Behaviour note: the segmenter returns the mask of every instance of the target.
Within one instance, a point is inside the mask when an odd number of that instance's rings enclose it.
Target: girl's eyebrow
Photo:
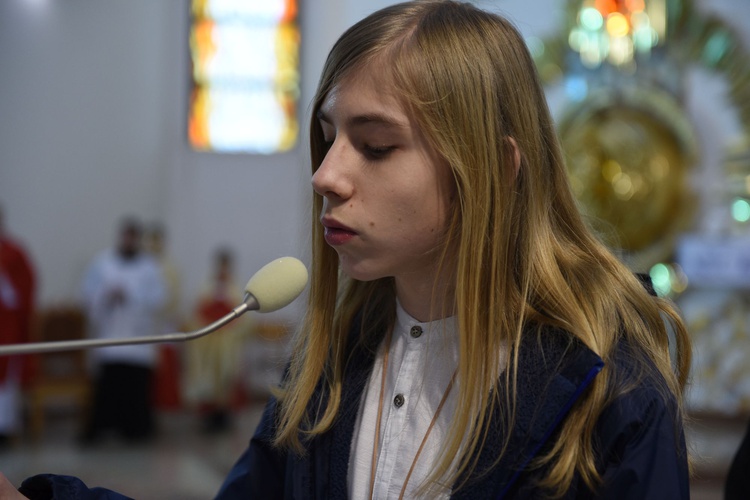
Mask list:
[[[346,124],[351,127],[371,124],[380,125],[397,128],[408,128],[408,124],[386,114],[374,112],[372,113],[366,113],[349,117],[346,120]],[[319,109],[316,113],[317,119],[330,125],[334,124],[331,119],[326,113]]]

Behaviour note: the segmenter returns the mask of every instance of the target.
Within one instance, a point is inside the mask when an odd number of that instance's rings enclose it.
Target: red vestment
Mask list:
[[[5,280],[4,286],[9,286],[11,290],[5,290],[5,296],[0,298],[0,344],[12,344],[30,341],[34,308],[34,302],[36,279],[34,268],[25,250],[17,243],[6,236],[0,235],[0,278]],[[4,382],[8,376],[9,356],[0,356],[0,383]],[[23,363],[22,375],[23,380],[27,380],[30,375],[30,368],[29,363]]]

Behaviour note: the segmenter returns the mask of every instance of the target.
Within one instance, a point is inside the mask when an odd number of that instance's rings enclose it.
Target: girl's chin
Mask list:
[[[340,261],[340,268],[342,272],[350,278],[354,280],[366,282],[373,281],[385,277],[384,273],[379,273],[358,262],[354,263],[348,259],[342,258]]]

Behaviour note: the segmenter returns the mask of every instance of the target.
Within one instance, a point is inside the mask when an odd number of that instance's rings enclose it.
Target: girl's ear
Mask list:
[[[521,155],[520,150],[515,139],[510,136],[506,136],[505,141],[512,159],[514,168],[513,176],[514,180],[517,176],[520,168],[521,159]]]

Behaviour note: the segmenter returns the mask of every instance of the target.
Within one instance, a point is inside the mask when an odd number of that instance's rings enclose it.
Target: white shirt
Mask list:
[[[415,320],[397,303],[397,317],[392,336],[384,395],[379,443],[380,447],[376,469],[373,498],[380,499],[398,498],[406,477],[458,363],[458,343],[456,317],[425,323]],[[370,379],[363,395],[352,442],[348,479],[349,496],[354,499],[369,499],[371,468],[385,345],[384,341],[380,347]],[[451,418],[455,410],[458,387],[456,380],[419,456],[407,486],[404,498],[414,498],[416,491],[430,474],[438,459],[442,458],[440,448],[449,428]],[[429,498],[449,498],[451,490],[449,484],[429,491]],[[421,334],[417,329],[412,336],[412,327],[421,328]]]
[[[157,264],[149,255],[143,254],[130,261],[123,260],[116,252],[110,250],[98,255],[87,271],[83,285],[83,294],[89,313],[93,335],[99,338],[124,338],[157,334],[155,327],[155,318],[158,310],[164,302],[166,293],[162,276]],[[136,344],[97,348],[92,351],[92,355],[97,362],[112,362],[121,361],[151,366],[156,362],[156,349],[154,344]],[[113,307],[107,303],[108,294],[115,288],[123,289],[126,299],[123,303]]]

